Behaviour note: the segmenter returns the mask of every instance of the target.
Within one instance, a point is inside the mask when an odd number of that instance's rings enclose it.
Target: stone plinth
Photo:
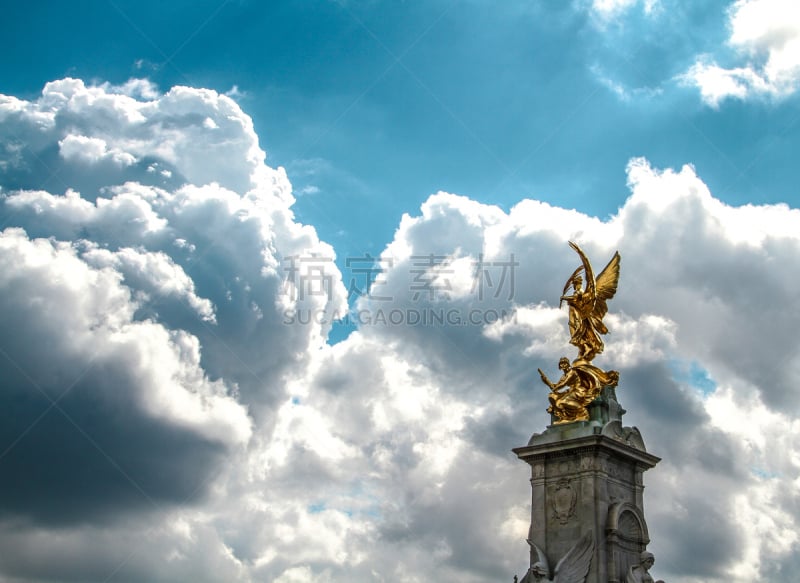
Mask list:
[[[529,539],[546,553],[551,570],[587,531],[593,533],[595,543],[587,583],[614,583],[624,581],[628,566],[639,563],[639,554],[646,549],[649,539],[643,506],[643,472],[655,466],[661,459],[646,452],[640,433],[636,428],[622,426],[621,417],[624,412],[617,402],[613,389],[607,388],[591,407],[589,420],[549,426],[545,432],[533,435],[527,446],[515,448],[514,453],[532,467],[532,509]],[[531,547],[531,565],[537,561],[536,551]]]

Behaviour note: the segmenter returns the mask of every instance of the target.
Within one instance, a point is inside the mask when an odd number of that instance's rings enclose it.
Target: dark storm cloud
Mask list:
[[[508,456],[509,444],[525,444],[531,435],[526,432],[528,424],[515,424],[515,415],[499,413],[490,418],[480,418],[466,417],[465,422],[465,427],[462,434],[465,440],[492,455],[499,457]],[[526,415],[518,415],[519,418],[524,419]]]
[[[5,382],[1,409],[0,447],[5,454],[0,461],[0,513],[6,517],[27,519],[41,525],[62,525],[112,521],[128,513],[160,512],[165,504],[190,504],[204,495],[227,450],[224,444],[183,428],[166,425],[137,411],[135,404],[125,401],[125,396],[138,389],[120,377],[120,371],[100,370],[86,375],[72,387],[59,386],[66,394],[55,406],[30,386],[29,378],[20,376],[13,367],[5,366],[1,369]],[[112,390],[121,393],[118,402],[100,396]]]
[[[134,323],[129,293],[110,272],[94,270],[83,264],[69,247],[59,247],[48,241],[29,241],[21,231],[6,231],[0,239],[1,290],[0,325],[4,331],[0,372],[2,376],[0,445],[2,469],[0,512],[45,523],[76,523],[108,520],[137,510],[159,510],[161,502],[187,503],[204,494],[208,481],[230,446],[245,438],[250,429],[243,410],[229,399],[223,388],[212,384],[191,370],[198,365],[183,337],[170,337],[163,328],[148,322]],[[172,408],[180,401],[186,409],[181,413]]]

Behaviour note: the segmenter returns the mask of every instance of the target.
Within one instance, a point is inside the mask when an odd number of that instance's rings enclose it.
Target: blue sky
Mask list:
[[[89,581],[347,582],[455,580],[482,583],[521,576],[528,567],[529,469],[509,451],[547,427],[546,394],[536,368],[555,376],[559,357],[574,352],[557,298],[577,259],[566,240],[578,240],[598,270],[619,249],[623,276],[606,321],[611,331],[597,365],[620,370],[618,397],[660,464],[646,475],[646,510],[657,577],[676,583],[794,582],[800,563],[800,417],[797,274],[800,270],[800,131],[800,9],[790,0],[575,0],[566,2],[457,0],[99,1],[6,3],[0,31],[7,47],[0,59],[0,582]],[[376,259],[381,289],[370,298],[348,294],[350,281],[362,285],[367,254]],[[480,297],[475,290],[479,261],[495,279]],[[369,323],[330,324],[351,309]],[[402,321],[383,325],[377,315],[392,313]]]
[[[75,5],[43,3],[9,5],[1,33],[21,49],[0,56],[6,93],[35,95],[48,80],[69,76],[120,83],[131,77],[147,77],[163,89],[179,83],[225,91],[238,88],[237,100],[251,116],[271,164],[287,167],[300,198],[295,207],[299,220],[312,224],[340,255],[378,253],[389,240],[400,214],[414,212],[428,195],[442,189],[508,209],[522,198],[532,197],[601,217],[612,215],[627,197],[624,168],[630,157],[645,156],[658,167],[677,167],[691,162],[720,199],[733,204],[794,201],[797,175],[789,157],[796,146],[797,100],[744,104],[731,100],[717,110],[699,101],[697,88],[677,80],[701,54],[714,54],[722,65],[733,60],[726,46],[728,1],[664,5],[648,12],[639,4],[604,23],[572,3],[508,2],[212,2],[94,2]],[[622,99],[612,86],[630,96]]]

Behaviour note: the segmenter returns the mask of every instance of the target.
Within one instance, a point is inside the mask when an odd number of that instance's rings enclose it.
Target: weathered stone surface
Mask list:
[[[531,466],[532,506],[529,540],[545,552],[550,564],[554,564],[572,548],[579,539],[591,531],[595,539],[594,552],[586,583],[622,582],[629,567],[639,562],[640,553],[646,549],[649,539],[643,506],[643,472],[655,466],[660,458],[647,453],[639,430],[622,425],[621,418],[624,411],[617,402],[613,389],[607,387],[590,408],[590,420],[549,426],[545,432],[533,435],[527,445],[513,450],[520,458]],[[537,558],[531,555],[531,565]]]

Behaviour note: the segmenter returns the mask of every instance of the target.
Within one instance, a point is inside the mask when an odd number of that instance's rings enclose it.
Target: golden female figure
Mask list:
[[[566,283],[561,298],[561,302],[566,301],[570,308],[569,317],[570,343],[579,349],[578,359],[589,363],[595,356],[603,351],[604,347],[601,335],[607,334],[608,330],[602,320],[608,310],[606,301],[615,295],[619,278],[620,262],[620,253],[616,252],[608,264],[595,280],[592,267],[583,251],[573,242],[568,243],[581,257],[582,266],[576,269]],[[586,281],[586,289],[582,289],[583,279],[579,273],[583,271]],[[571,285],[573,289],[573,295],[565,295]]]

